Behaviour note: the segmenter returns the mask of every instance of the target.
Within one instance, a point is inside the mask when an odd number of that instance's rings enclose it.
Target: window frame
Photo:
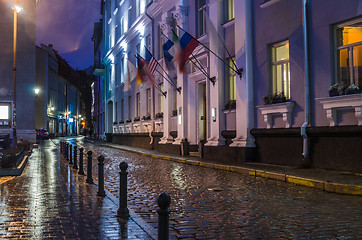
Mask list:
[[[140,96],[140,92],[139,92],[137,93],[136,94],[136,117],[140,117],[141,100]]]
[[[147,104],[147,115],[151,115],[152,97],[151,99],[151,88],[149,88],[146,90]]]
[[[227,66],[225,67],[230,71],[227,71],[228,87],[228,94],[229,100],[236,100],[236,74],[234,70]],[[233,61],[235,61],[235,56],[234,56],[230,58],[225,59],[228,61],[229,66],[233,66]],[[233,84],[233,88],[232,90],[232,86]],[[233,80],[231,79],[232,77],[233,79]],[[233,94],[233,98],[232,96]]]
[[[0,119],[0,123],[3,123],[1,124],[0,125],[0,127],[10,127],[12,126],[11,123],[12,125],[11,121],[12,123],[11,114],[12,111],[11,106],[12,104],[9,102],[0,102],[0,106],[7,106],[8,108],[8,119]],[[4,124],[5,121],[7,121],[7,124]]]
[[[201,37],[206,34],[206,25],[205,16],[203,12],[205,10],[206,12],[207,5],[207,1],[205,0],[197,0],[196,5],[196,21],[197,36],[200,37]],[[205,4],[201,6],[200,5],[200,1],[205,1]],[[202,30],[201,27],[200,20],[202,16]]]
[[[343,34],[340,36],[338,33],[338,31],[344,28],[358,23],[362,24],[362,17],[356,19],[339,24],[334,27],[335,36],[334,53],[335,61],[334,68],[335,66],[334,77],[334,83],[332,83],[332,85],[338,83],[343,83],[343,79],[340,77],[341,73],[340,67],[341,63],[340,54],[341,51],[346,49],[348,52],[348,65],[349,63],[348,69],[349,67],[348,74],[348,82],[344,83],[346,84],[351,85],[353,84],[358,87],[362,88],[362,80],[359,86],[358,84],[358,80],[355,79],[355,72],[354,51],[352,51],[358,47],[362,46],[362,41],[356,42],[349,44],[343,45]]]
[[[270,45],[270,70],[271,78],[271,88],[272,94],[277,94],[282,93],[277,91],[279,81],[281,82],[282,90],[286,99],[290,99],[291,95],[290,84],[290,50],[289,40],[285,40],[283,41],[277,42]],[[288,69],[288,73],[287,86],[285,86],[284,82],[284,76],[282,73],[281,76],[282,77],[278,82],[278,79],[275,79],[274,73],[273,68],[274,70],[274,66],[279,66],[283,67],[281,72],[283,73],[283,69],[285,64],[287,64]],[[273,59],[274,55],[274,51],[277,48],[288,44],[288,59],[278,60],[278,61]],[[285,87],[287,90],[287,92],[285,92]]]
[[[224,8],[225,6],[224,12],[224,16],[225,20],[224,23],[226,23],[233,20],[234,18],[235,20],[235,0],[224,0],[225,2]],[[233,12],[232,18],[229,13],[230,13],[230,4],[231,6],[230,2],[234,3],[233,4],[232,8]]]

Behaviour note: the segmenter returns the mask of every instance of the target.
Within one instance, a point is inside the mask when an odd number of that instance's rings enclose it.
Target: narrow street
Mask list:
[[[153,226],[157,227],[156,200],[159,193],[165,192],[171,195],[170,237],[174,239],[179,238],[214,239],[350,239],[356,239],[362,235],[362,199],[358,197],[329,193],[314,189],[261,178],[254,178],[250,176],[162,160],[154,159],[133,153],[121,151],[80,141],[76,143],[93,151],[93,175],[97,176],[97,165],[96,156],[103,154],[105,158],[106,187],[117,197],[119,193],[119,163],[125,161],[129,164],[128,177],[129,208],[142,218]]]

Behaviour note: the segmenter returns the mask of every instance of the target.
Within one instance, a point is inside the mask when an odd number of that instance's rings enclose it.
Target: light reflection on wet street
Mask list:
[[[116,218],[117,205],[108,198],[103,199],[96,196],[97,186],[85,184],[85,177],[78,175],[66,161],[60,160],[59,155],[52,141],[45,141],[39,145],[39,149],[35,149],[22,175],[18,177],[8,179],[0,184],[0,239],[119,239],[123,238],[138,239],[149,239],[150,237],[131,220],[127,222]]]
[[[102,153],[105,157],[105,164],[106,186],[114,195],[118,197],[119,183],[119,162],[126,161],[129,165],[129,207],[152,226],[157,227],[157,205],[155,200],[159,193],[166,192],[171,195],[170,238],[225,239],[358,239],[362,234],[362,197],[329,193],[314,189],[262,178],[254,178],[250,176],[195,166],[147,157],[132,153],[86,143],[78,143],[94,152],[93,164],[94,168],[93,176],[97,174],[96,162],[95,157]]]

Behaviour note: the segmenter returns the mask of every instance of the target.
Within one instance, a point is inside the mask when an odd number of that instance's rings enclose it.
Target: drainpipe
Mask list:
[[[308,10],[309,0],[303,0],[303,29],[304,43],[304,47],[305,63],[304,61],[305,69],[305,89],[306,93],[305,100],[305,121],[301,128],[301,135],[303,139],[303,159],[305,159],[309,157],[309,140],[307,134],[307,127],[310,123],[311,119],[310,104],[311,106],[310,97],[310,84],[309,63],[309,52],[308,31]]]
[[[154,1],[152,0],[146,5],[145,10],[145,16],[147,16],[151,21],[152,32],[151,36],[152,44],[152,54],[154,55],[155,44],[154,43],[154,19],[149,15],[147,11],[149,7],[153,4]],[[155,88],[153,85],[152,89],[153,109],[152,116],[155,116]],[[152,128],[150,132],[154,130]],[[152,142],[152,139],[151,140]]]

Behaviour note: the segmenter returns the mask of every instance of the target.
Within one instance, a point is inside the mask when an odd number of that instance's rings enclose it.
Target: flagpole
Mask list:
[[[166,78],[160,71],[156,69],[157,72],[168,82],[174,87],[175,87],[176,90],[180,93],[181,93],[181,87],[177,87],[177,85]],[[161,69],[164,71],[169,78],[170,78],[168,75],[165,71],[166,70]]]
[[[215,53],[204,44],[200,42],[199,43],[208,50],[220,60],[231,69],[237,74],[241,77],[240,78],[242,77],[242,73],[243,69],[242,68],[238,69],[236,69],[232,67]],[[178,25],[177,26],[177,27],[184,31],[188,33],[188,32]]]
[[[211,78],[205,70],[200,68],[191,58],[189,58],[190,60],[200,71],[201,72],[213,83],[214,86],[215,84],[215,77]],[[196,59],[195,56],[194,58]]]

